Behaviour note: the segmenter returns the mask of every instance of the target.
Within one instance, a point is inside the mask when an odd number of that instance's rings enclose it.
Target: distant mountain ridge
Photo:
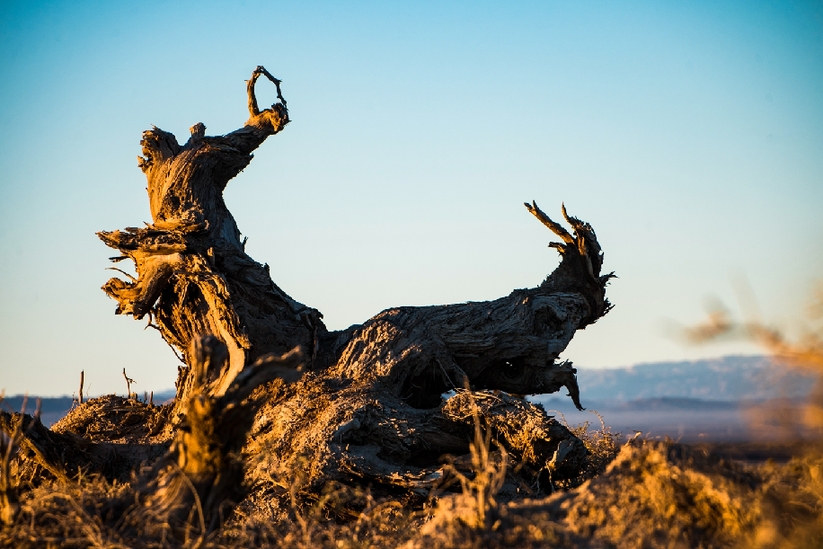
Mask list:
[[[19,412],[23,410],[29,414],[34,414],[38,407],[38,401],[39,401],[41,420],[44,425],[49,426],[64,416],[71,408],[74,402],[73,398],[68,396],[56,397],[42,397],[15,395],[17,396],[5,397],[0,402],[0,409],[9,412]],[[27,403],[25,409],[23,407],[23,402]]]
[[[720,358],[689,361],[650,363],[621,368],[605,369],[578,368],[578,380],[582,398],[591,401],[631,401],[641,399],[680,398],[721,401],[762,400],[781,397],[796,398],[805,396],[810,389],[814,377],[776,364],[768,356],[726,356]]]
[[[775,398],[804,398],[808,393],[815,377],[776,365],[767,356],[726,356],[713,359],[638,364],[634,366],[610,369],[578,368],[578,379],[583,406],[599,409],[629,410],[725,409],[728,403],[765,400]],[[43,424],[49,425],[62,417],[74,405],[71,397],[41,398]],[[549,395],[535,395],[532,400],[542,402],[549,408],[557,408],[573,414],[573,406],[564,391]],[[6,411],[19,411],[23,396],[4,397],[0,405]],[[174,397],[174,389],[154,393],[154,403],[161,403]],[[32,396],[29,400],[28,412],[34,412],[36,397]]]

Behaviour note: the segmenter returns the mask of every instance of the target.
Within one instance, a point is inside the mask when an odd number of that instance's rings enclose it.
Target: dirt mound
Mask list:
[[[157,406],[136,400],[112,395],[107,395],[92,399],[74,407],[60,420],[52,426],[51,430],[58,433],[72,433],[83,437],[91,442],[134,443],[159,443],[171,441],[172,432],[168,417],[172,407],[168,405]]]

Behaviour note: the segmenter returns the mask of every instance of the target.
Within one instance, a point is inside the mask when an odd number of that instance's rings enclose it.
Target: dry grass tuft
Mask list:
[[[823,547],[823,456],[817,449],[792,460],[788,464],[780,466],[769,464],[764,468],[766,481],[763,493],[762,505],[767,519],[758,526],[750,537],[750,547],[758,549],[785,549]]]
[[[498,443],[497,457],[492,454],[492,445],[491,430],[483,428],[476,402],[473,397],[470,399],[474,426],[474,437],[470,444],[471,468],[472,475],[465,474],[451,464],[445,467],[446,473],[457,478],[463,491],[456,500],[459,508],[457,515],[458,519],[470,528],[485,529],[493,526],[498,508],[496,496],[505,483],[508,464],[508,456],[504,447]]]
[[[666,546],[701,547],[727,547],[757,525],[761,515],[751,487],[759,482],[741,467],[674,443],[637,441],[624,446],[617,457],[602,475],[586,483],[577,490],[559,495],[545,503],[555,518],[575,534],[584,537],[593,537],[618,547]]]
[[[25,435],[26,431],[23,426],[25,413],[28,401],[27,397],[23,399],[22,408],[11,432],[7,433],[0,432],[0,522],[5,525],[9,525],[13,523],[19,510],[19,498],[18,494],[21,488],[19,462],[13,459],[18,450],[18,446]],[[39,418],[39,403],[34,416]],[[0,403],[3,399],[3,395],[0,395]]]
[[[593,429],[591,422],[587,421],[579,425],[573,426],[568,425],[561,413],[561,419],[570,431],[583,442],[589,452],[585,464],[578,477],[564,481],[555,481],[555,487],[566,490],[579,486],[584,482],[597,476],[604,472],[609,464],[615,459],[620,450],[621,433],[612,431],[606,424],[603,417],[595,410],[590,411],[596,416],[601,429]]]
[[[505,506],[499,502],[497,496],[505,484],[508,465],[508,456],[504,447],[492,440],[491,429],[483,428],[476,402],[469,390],[474,426],[474,437],[470,444],[471,471],[468,475],[457,468],[452,461],[445,468],[446,475],[456,479],[461,485],[461,493],[440,498],[429,521],[421,529],[419,535],[404,545],[404,549],[424,548],[431,549],[458,547],[473,548],[492,547],[500,534],[500,529],[505,517]],[[497,451],[492,450],[493,443],[497,446]]]

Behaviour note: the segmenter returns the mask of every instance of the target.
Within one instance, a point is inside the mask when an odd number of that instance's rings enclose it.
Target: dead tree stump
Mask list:
[[[191,493],[201,502],[203,527],[208,530],[220,498],[236,498],[229,488],[239,485],[238,456],[270,456],[280,467],[303,467],[310,491],[329,483],[368,484],[389,494],[425,494],[444,479],[444,457],[466,455],[475,432],[474,411],[516,465],[509,474],[517,486],[539,486],[541,474],[561,478],[577,475],[587,456],[584,444],[540,408],[517,395],[555,392],[565,387],[576,406],[581,407],[574,367],[559,358],[576,331],[594,323],[611,309],[604,290],[612,274],[601,274],[603,255],[592,226],[561,211],[572,232],[551,220],[534,202],[526,209],[563,242],[549,244],[561,253],[561,263],[540,285],[491,301],[438,306],[390,308],[361,324],[339,331],[327,331],[319,311],[295,301],[271,280],[268,268],[246,255],[238,228],[222,197],[223,188],[251,161],[253,151],[290,121],[278,80],[258,66],[247,84],[250,117],[242,128],[223,136],[206,136],[204,124],[194,124],[188,141],[181,146],[173,135],[156,128],[143,133],[140,167],[146,175],[153,223],[97,235],[120,254],[113,261],[133,260],[137,276],[125,281],[112,277],[102,289],[118,303],[116,312],[140,319],[148,315],[166,341],[183,356],[172,420],[177,421],[172,451],[164,459],[159,480],[143,491],[158,510],[191,509]],[[301,347],[304,377],[282,370],[276,376],[295,383],[264,383],[256,376],[260,365]],[[261,112],[255,97],[255,83],[262,74],[277,87],[279,101]],[[258,387],[254,406],[241,405],[253,384]],[[210,448],[209,437],[227,441]],[[236,387],[249,375],[255,382]]]

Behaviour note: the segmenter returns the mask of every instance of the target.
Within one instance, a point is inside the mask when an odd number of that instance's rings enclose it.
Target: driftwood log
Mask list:
[[[143,133],[140,166],[147,178],[152,224],[97,234],[104,243],[120,252],[113,261],[133,260],[137,276],[109,280],[102,289],[118,303],[116,313],[148,319],[183,359],[168,431],[174,439],[166,465],[155,486],[160,509],[171,509],[184,492],[178,484],[200,474],[179,464],[183,454],[211,463],[208,479],[195,482],[195,491],[210,502],[239,498],[237,456],[241,449],[246,459],[266,457],[245,468],[248,482],[254,482],[253,467],[301,468],[310,492],[330,483],[367,484],[386,493],[424,494],[443,481],[445,456],[468,455],[476,415],[516,464],[511,473],[515,485],[538,487],[542,477],[561,478],[577,475],[587,454],[581,440],[521,395],[555,392],[565,387],[576,406],[581,407],[574,367],[558,358],[576,332],[597,321],[611,309],[604,290],[612,274],[601,275],[603,256],[592,226],[562,211],[571,231],[554,222],[533,202],[526,209],[563,242],[549,244],[561,253],[561,264],[537,287],[517,290],[494,301],[388,309],[363,323],[340,331],[328,331],[318,311],[293,299],[271,280],[268,267],[248,257],[236,223],[221,195],[228,182],[247,166],[255,149],[290,122],[278,79],[259,66],[246,85],[250,117],[242,128],[223,136],[206,136],[204,124],[194,124],[188,141],[181,146],[173,135],[156,127]],[[302,378],[290,367],[257,383],[252,407],[243,407],[242,421],[229,419],[251,393],[236,391],[236,383],[261,364],[283,359],[294,367],[299,347]],[[217,453],[202,458],[204,425],[213,437],[217,425],[236,426],[229,445],[217,445]],[[278,103],[260,111],[254,89],[261,75],[277,86]],[[211,336],[208,353],[202,352],[203,336]],[[214,474],[223,467],[227,472],[215,483]]]

